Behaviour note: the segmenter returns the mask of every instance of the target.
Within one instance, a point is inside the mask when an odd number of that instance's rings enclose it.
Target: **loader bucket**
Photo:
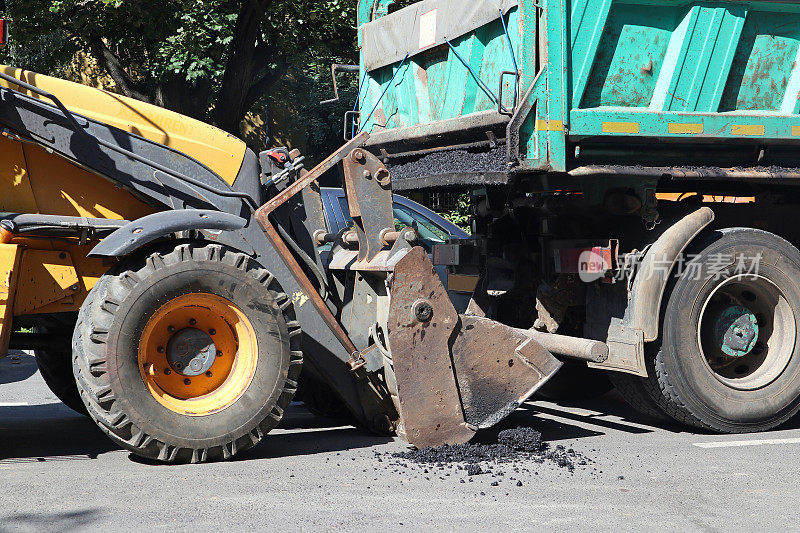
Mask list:
[[[483,317],[457,314],[426,252],[417,246],[397,263],[391,285],[391,301],[388,324],[389,342],[397,385],[400,411],[400,435],[417,448],[450,444],[460,444],[469,441],[478,429],[493,426],[512,412],[542,386],[560,369],[561,363],[547,350],[523,332]]]

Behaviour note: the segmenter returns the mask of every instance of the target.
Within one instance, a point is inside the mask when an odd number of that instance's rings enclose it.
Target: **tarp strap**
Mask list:
[[[469,64],[459,53],[449,40],[445,36],[445,41],[448,45],[454,54],[468,70],[484,92],[497,104],[505,111],[507,111],[500,101],[498,96],[493,93]]]
[[[516,107],[519,94],[519,69],[510,34],[505,19],[505,13],[500,9],[500,17],[507,40],[511,57],[514,67],[515,74],[514,95],[514,107]],[[501,107],[502,103],[500,103]]]
[[[396,78],[405,65],[407,61],[411,54],[406,54],[405,58],[404,58],[390,81],[386,86],[381,95],[372,109],[366,120],[362,122],[358,133],[361,133],[366,125],[372,117],[375,112],[381,103],[386,94]]]

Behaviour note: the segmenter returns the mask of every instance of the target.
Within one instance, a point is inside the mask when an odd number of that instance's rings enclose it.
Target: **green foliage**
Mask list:
[[[474,217],[472,209],[472,195],[469,193],[463,193],[458,196],[454,206],[448,211],[441,213],[442,216],[465,231],[469,233],[471,232],[471,225]]]
[[[331,90],[329,68],[331,62],[351,62],[356,59],[355,2],[348,0],[54,0],[46,1],[6,0],[4,16],[12,19],[11,46],[0,54],[1,61],[49,75],[64,76],[76,53],[82,51],[94,57],[116,83],[121,93],[150,102],[214,123],[232,131],[250,110],[262,110],[267,102],[292,107],[298,114],[299,135],[309,134],[309,145],[326,144],[333,138],[332,123],[340,123],[343,106],[320,110],[318,100],[329,98]],[[292,89],[291,94],[271,94],[276,82],[281,79]],[[344,91],[358,83],[342,79]],[[237,91],[239,98],[224,98]]]

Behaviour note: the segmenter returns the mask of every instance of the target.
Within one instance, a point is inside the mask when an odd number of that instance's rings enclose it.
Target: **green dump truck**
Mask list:
[[[517,328],[603,341],[610,349],[606,361],[579,364],[605,370],[630,404],[647,414],[725,433],[767,430],[793,417],[800,405],[800,356],[797,343],[800,320],[800,214],[796,184],[800,183],[800,3],[786,1],[586,0],[426,0],[418,2],[363,0],[359,3],[360,88],[356,111],[346,116],[345,135],[369,131],[367,147],[390,167],[395,191],[471,193],[475,217],[473,241],[439,247],[435,258],[459,279],[471,276],[476,288],[468,313],[492,318]],[[586,389],[592,374],[581,371],[570,384],[576,393]]]

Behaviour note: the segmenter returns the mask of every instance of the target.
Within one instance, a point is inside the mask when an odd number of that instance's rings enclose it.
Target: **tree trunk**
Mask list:
[[[247,96],[254,79],[257,74],[254,60],[256,47],[256,40],[259,35],[263,16],[272,0],[244,0],[238,16],[234,35],[219,94],[214,111],[214,123],[222,129],[240,137],[240,123],[249,110],[247,103]]]
[[[200,79],[195,82],[189,82],[182,77],[178,76],[160,84],[156,89],[154,104],[193,118],[204,121],[208,121],[208,105],[211,89],[210,79]]]

